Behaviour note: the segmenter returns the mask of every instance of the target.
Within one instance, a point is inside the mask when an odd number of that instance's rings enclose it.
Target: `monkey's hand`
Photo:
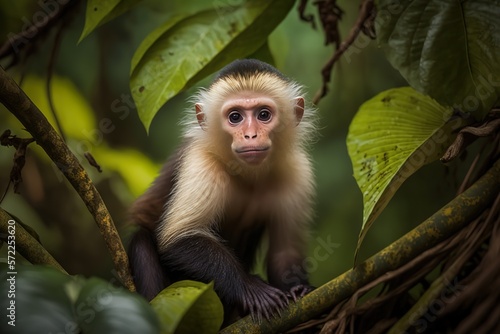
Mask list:
[[[250,313],[253,319],[260,322],[264,316],[268,321],[271,317],[271,316],[277,313],[279,314],[280,310],[288,305],[288,298],[286,293],[279,289],[271,286],[255,275],[249,276],[250,281],[246,286],[242,304],[244,313]]]
[[[296,303],[296,301],[315,289],[315,288],[307,284],[300,284],[295,286],[294,286],[289,290],[288,294],[289,298],[293,299]]]

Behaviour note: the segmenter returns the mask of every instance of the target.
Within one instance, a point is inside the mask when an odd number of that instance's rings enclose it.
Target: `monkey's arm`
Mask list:
[[[133,236],[129,244],[128,253],[132,276],[138,293],[145,297],[148,301],[153,299],[161,290],[167,286],[167,277],[161,265],[153,233],[145,228],[140,226],[138,231]]]
[[[270,226],[269,231],[269,247],[267,259],[267,270],[269,283],[274,286],[288,292],[291,297],[296,300],[314,289],[309,283],[308,274],[304,267],[306,246],[306,238],[307,234],[306,227],[299,224],[288,223],[287,225],[275,224]],[[287,222],[294,222],[291,216]]]
[[[235,307],[245,314],[249,313],[258,318],[262,316],[269,319],[272,314],[285,306],[288,302],[286,294],[280,290],[267,284],[258,277],[247,273],[230,248],[213,238],[197,235],[182,238],[167,247],[160,255],[162,262],[177,279],[193,279],[207,283],[214,280],[214,288],[228,310]]]
[[[127,253],[128,253],[131,270],[138,293],[142,295],[149,300],[155,297],[167,284],[167,278],[161,265],[158,253],[156,240],[154,232],[170,196],[171,190],[175,186],[177,168],[184,148],[182,145],[169,159],[162,169],[159,176],[145,193],[134,202],[130,212],[132,220],[135,224],[139,225],[139,229],[134,234],[130,240]]]

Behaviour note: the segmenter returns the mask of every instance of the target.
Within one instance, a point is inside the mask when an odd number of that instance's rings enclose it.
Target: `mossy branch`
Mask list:
[[[467,190],[458,196],[417,227],[396,241],[357,266],[315,290],[282,312],[280,317],[260,324],[253,322],[250,317],[246,317],[221,331],[221,333],[270,333],[283,332],[322,314],[353,294],[360,288],[386,273],[397,269],[421,253],[453,235],[483,211],[485,207],[491,203],[500,191],[500,160],[498,160],[489,171]]]
[[[32,264],[42,264],[49,265],[57,269],[66,274],[68,273],[65,270],[39,242],[39,241],[22,226],[17,218],[11,216],[7,212],[0,208],[0,233],[2,237],[0,239],[8,243],[8,236],[15,232],[15,250]],[[9,228],[9,226],[13,226],[13,228]]]
[[[26,129],[43,149],[65,176],[77,192],[84,202],[97,224],[113,260],[114,265],[123,285],[131,291],[135,291],[135,289],[130,272],[128,259],[119,235],[111,217],[99,193],[85,170],[66,144],[41,112],[10,76],[6,72],[0,65],[0,102],[24,125]]]

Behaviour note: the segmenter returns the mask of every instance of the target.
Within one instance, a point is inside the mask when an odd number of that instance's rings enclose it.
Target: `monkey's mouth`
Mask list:
[[[238,157],[244,161],[249,164],[260,164],[266,157],[269,151],[269,147],[242,147],[244,148],[236,149],[235,152],[237,153]]]

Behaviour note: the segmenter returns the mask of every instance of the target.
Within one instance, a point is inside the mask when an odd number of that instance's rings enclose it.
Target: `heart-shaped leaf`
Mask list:
[[[213,289],[213,283],[207,284],[199,282],[186,280],[177,282],[171,285],[158,294],[151,302],[161,321],[161,334],[174,333],[180,334],[185,333],[195,333],[200,332],[202,328],[204,333],[217,333],[223,321],[223,307],[217,295]]]
[[[347,147],[353,166],[354,176],[363,195],[364,208],[363,223],[356,251],[356,255],[369,228],[403,182],[422,166],[441,157],[454,138],[453,131],[465,125],[460,117],[450,121],[453,109],[444,107],[432,99],[419,93],[410,87],[404,87],[384,91],[362,105],[351,123],[347,139]]]
[[[477,119],[481,119],[500,98],[500,82],[497,75],[500,71],[500,0],[457,1],[429,0],[407,0],[395,2],[391,0],[379,0],[376,20],[378,44],[383,47],[390,62],[415,89],[432,97],[445,106],[451,106],[464,112],[470,112]]]
[[[293,0],[277,1],[256,0],[245,2],[239,6],[222,7],[200,12],[184,18],[175,17],[148,36],[136,52],[132,62],[132,66],[130,85],[133,97],[141,120],[147,131],[153,118],[161,106],[177,94],[236,58],[243,58],[253,53],[265,43],[269,34],[284,18],[294,4]]]

